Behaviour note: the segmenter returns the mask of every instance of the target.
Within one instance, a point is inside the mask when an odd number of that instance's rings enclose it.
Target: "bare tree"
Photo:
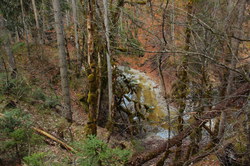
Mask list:
[[[113,94],[112,79],[112,75],[111,58],[110,41],[110,29],[108,17],[109,14],[108,9],[108,4],[107,0],[103,0],[104,11],[104,15],[105,33],[107,45],[107,51],[106,56],[107,62],[108,80],[108,84],[109,102],[109,116],[108,121],[109,119],[109,124],[112,124],[113,110],[112,112],[113,98]]]
[[[38,13],[35,0],[32,0],[32,4],[35,18],[36,26],[37,33],[37,37],[39,44],[43,44],[43,40],[41,38],[41,31],[39,23],[38,14]]]
[[[53,4],[55,21],[57,37],[58,48],[59,52],[60,73],[61,77],[61,84],[63,96],[65,111],[66,112],[63,112],[64,117],[69,121],[72,122],[72,116],[71,103],[69,85],[68,73],[67,64],[67,59],[65,49],[64,30],[63,26],[62,21],[61,9],[59,0],[52,0]]]
[[[79,40],[78,29],[78,23],[77,8],[76,2],[77,2],[76,0],[72,0],[72,5],[73,17],[74,27],[75,43],[76,52],[77,62],[77,74],[79,75],[80,70],[81,68],[82,62],[82,58],[80,54]]]
[[[241,37],[242,25],[244,21],[244,13],[246,8],[245,6],[247,1],[245,0],[238,1],[235,7],[237,13],[232,13],[233,7],[233,1],[231,0],[229,2],[228,0],[228,5],[227,9],[229,14],[232,16],[232,14],[236,14],[236,22],[232,25],[236,25],[237,26],[230,29],[232,30],[230,30],[233,36],[236,36]],[[238,56],[240,41],[236,39],[232,38],[231,38],[227,45],[231,59],[231,63],[229,66],[234,69],[235,69],[237,64]],[[226,89],[225,96],[230,96],[230,95],[232,91],[234,81],[235,73],[234,71],[230,70],[229,73],[227,80],[227,85]],[[226,113],[224,110],[221,115],[220,123],[219,128],[218,138],[221,139],[224,133],[226,125]],[[230,24],[230,20],[228,20],[228,24]]]
[[[0,35],[3,40],[4,46],[8,57],[9,67],[10,65],[11,74],[12,78],[15,78],[17,73],[16,62],[15,63],[15,58],[12,51],[10,39],[11,36],[10,33],[6,27],[5,24],[4,18],[0,15],[0,31],[1,35]]]
[[[29,38],[27,26],[25,19],[24,7],[23,0],[20,0],[21,8],[22,17],[22,21],[24,29],[25,35],[25,39],[27,47],[28,58],[29,56],[29,59],[31,54],[30,53],[30,49]]]

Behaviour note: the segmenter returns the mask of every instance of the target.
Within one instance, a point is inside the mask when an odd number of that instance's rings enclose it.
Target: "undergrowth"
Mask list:
[[[124,150],[117,148],[110,148],[107,143],[99,139],[94,136],[90,136],[83,142],[78,142],[74,144],[78,151],[77,156],[79,157],[77,161],[78,164],[82,166],[100,166],[98,165],[107,166],[120,166],[124,165],[127,161],[131,153],[129,150],[124,149]]]

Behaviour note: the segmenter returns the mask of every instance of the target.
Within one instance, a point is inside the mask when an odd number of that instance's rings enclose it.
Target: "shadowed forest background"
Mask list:
[[[250,21],[250,0],[244,0],[50,0],[0,0],[0,165],[5,166],[114,166],[201,166],[247,166],[250,162]]]

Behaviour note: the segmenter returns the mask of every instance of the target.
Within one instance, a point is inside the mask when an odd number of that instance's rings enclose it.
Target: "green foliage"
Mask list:
[[[58,97],[56,96],[47,96],[45,100],[44,107],[47,108],[54,108],[55,106],[60,104],[60,101]]]
[[[42,153],[44,152],[40,153],[33,153],[32,155],[24,157],[23,159],[26,165],[27,164],[29,166],[43,166],[44,164],[44,158],[46,157],[46,153]]]
[[[46,100],[46,96],[43,91],[42,89],[39,88],[35,89],[32,93],[32,97],[34,100],[38,100],[45,101]]]
[[[19,109],[12,109],[4,113],[4,116],[0,118],[0,134],[1,132],[0,138],[1,142],[0,147],[0,153],[5,155],[5,157],[10,158],[11,156],[15,158],[22,158],[22,157],[27,155],[29,151],[32,151],[31,147],[36,145],[41,142],[40,136],[34,134],[32,129],[30,128],[31,124],[29,120],[29,116]],[[5,151],[7,153],[4,154]]]
[[[18,29],[23,28],[22,19],[21,15],[22,17],[21,5],[20,1],[6,0],[1,0],[0,3],[0,12],[7,21],[7,23],[6,25],[8,29],[9,30],[14,32],[16,27]],[[27,1],[23,0],[23,5],[25,13],[25,22],[28,24],[34,24],[34,18],[32,8],[30,8],[30,1]],[[38,2],[40,1],[35,1]]]
[[[19,51],[25,47],[25,43],[23,42],[17,42],[19,43],[15,43],[12,48],[12,50],[15,54],[15,52],[21,52]]]
[[[26,99],[26,98],[29,94],[31,90],[27,83],[23,78],[19,78],[11,79],[8,81],[6,81],[4,77],[0,77],[0,95],[6,95],[14,97],[15,99],[19,99],[21,100]]]
[[[42,106],[41,104],[39,108],[42,109],[54,108],[55,106],[60,104],[60,100],[57,96],[53,95],[49,96],[44,93],[42,89],[38,88],[33,91],[31,96],[33,101],[42,101]]]
[[[109,148],[108,145],[101,140],[98,139],[94,136],[89,136],[84,143],[79,142],[75,144],[76,148],[78,148],[79,153],[77,155],[79,156],[78,163],[83,166],[96,166],[100,165],[105,166],[115,166],[124,165],[128,159],[130,155],[131,154],[129,150],[123,150],[116,148]]]

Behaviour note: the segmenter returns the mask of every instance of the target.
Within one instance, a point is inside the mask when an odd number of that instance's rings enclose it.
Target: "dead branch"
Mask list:
[[[42,135],[58,143],[63,146],[63,147],[69,151],[76,153],[76,150],[72,149],[74,148],[72,147],[60,140],[54,136],[42,130],[35,127],[32,127],[33,130]]]
[[[244,95],[245,95],[249,94],[250,90],[250,83],[246,83],[236,90],[236,92],[231,95],[232,97],[226,99],[221,102],[212,108],[212,111],[206,113],[194,123],[192,124],[179,134],[155,148],[153,149],[140,154],[137,154],[133,155],[129,162],[128,161],[127,166],[140,166],[146,162],[156,157],[160,154],[164,152],[168,149],[172,147],[184,139],[191,134],[193,129],[199,127],[203,126],[207,121],[216,117],[220,115],[221,111],[225,109],[234,105],[236,101]]]

